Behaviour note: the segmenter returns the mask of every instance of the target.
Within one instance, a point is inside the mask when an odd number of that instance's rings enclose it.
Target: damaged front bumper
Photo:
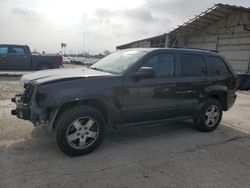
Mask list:
[[[20,94],[16,95],[15,96],[15,97],[11,99],[11,102],[14,102],[16,105],[16,109],[11,110],[11,114],[16,116],[21,119],[28,120],[29,120],[30,116],[30,109],[28,105],[24,103],[21,102],[21,99],[22,95]]]
[[[34,101],[30,103],[24,103],[22,100],[22,95],[21,94],[15,95],[15,97],[10,100],[16,104],[16,109],[11,110],[11,114],[17,117],[18,118],[31,121],[34,125],[35,126],[43,124],[48,124],[47,116],[43,108],[38,107],[35,101]]]

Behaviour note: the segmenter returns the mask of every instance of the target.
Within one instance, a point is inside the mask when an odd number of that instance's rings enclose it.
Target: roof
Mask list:
[[[195,48],[181,48],[177,47],[179,48],[135,48],[123,49],[119,51],[128,51],[132,50],[141,51],[149,52],[154,51],[170,51],[177,52],[175,51],[182,52],[192,52],[201,53],[214,54],[218,54],[218,52],[214,50],[203,49]]]
[[[144,41],[149,40],[149,41],[156,38],[164,37],[168,34],[165,33],[157,36],[155,36],[151,37],[142,39],[128,43],[120,45],[115,48],[119,49],[121,47],[128,45],[130,45],[134,43]]]
[[[216,22],[229,15],[234,11],[238,11],[236,10],[250,12],[250,8],[243,7],[241,6],[237,6],[225,4],[222,4],[218,3],[220,4],[215,4],[213,7],[209,8],[205,11],[186,22],[185,22],[181,25],[177,25],[179,26],[172,31],[168,34],[188,32],[192,32],[196,30],[200,30],[204,29],[210,25]]]
[[[0,44],[2,46],[28,46],[28,45],[14,44]]]
[[[133,50],[138,51],[152,51],[160,48],[142,48],[138,47],[140,48],[132,48],[122,49],[119,51],[129,51]]]

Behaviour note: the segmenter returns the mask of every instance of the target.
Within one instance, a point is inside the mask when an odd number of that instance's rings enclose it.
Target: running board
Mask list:
[[[171,121],[178,120],[182,120],[193,119],[193,116],[183,116],[181,117],[176,117],[164,119],[158,120],[147,121],[141,122],[130,123],[120,124],[116,125],[117,128],[123,128],[135,126],[135,127],[140,126],[145,126],[150,124],[152,125],[164,123]]]

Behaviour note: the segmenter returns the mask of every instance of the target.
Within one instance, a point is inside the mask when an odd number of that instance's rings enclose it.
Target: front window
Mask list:
[[[174,63],[175,61],[174,54],[158,54],[149,59],[143,66],[144,67],[149,67],[153,68],[155,73],[155,77],[161,78],[164,77],[173,77],[174,75]]]
[[[144,51],[132,50],[127,50],[125,51],[118,51],[109,55],[104,58],[100,60],[89,68],[106,72],[109,72],[115,74],[119,74],[126,70],[133,64],[137,61],[148,52]]]
[[[8,50],[8,48],[6,47],[0,47],[0,54],[7,54]]]

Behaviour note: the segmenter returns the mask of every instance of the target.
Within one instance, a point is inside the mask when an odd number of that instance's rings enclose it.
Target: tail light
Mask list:
[[[231,88],[235,91],[237,90],[237,77],[236,77],[232,80],[231,84]]]
[[[60,65],[63,65],[63,57],[61,55],[60,59],[60,63],[59,61]]]

